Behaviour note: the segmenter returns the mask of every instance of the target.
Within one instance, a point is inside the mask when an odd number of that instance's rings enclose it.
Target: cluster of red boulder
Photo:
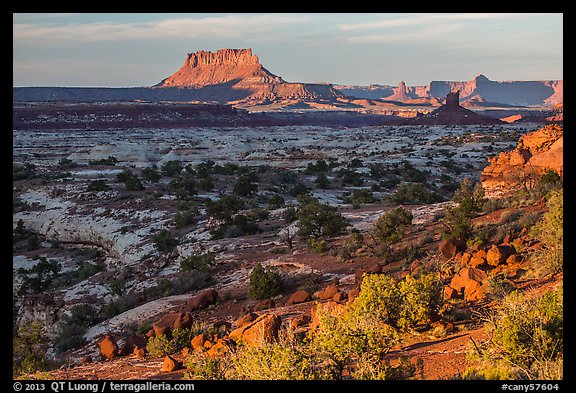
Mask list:
[[[445,240],[438,249],[445,260],[453,259],[460,270],[453,276],[448,285],[444,287],[444,299],[463,299],[467,301],[480,301],[485,299],[488,288],[488,278],[501,273],[508,279],[517,278],[524,270],[522,257],[518,254],[517,249],[524,245],[525,240],[521,237],[512,240],[508,234],[501,244],[483,248],[477,245],[468,251],[464,243],[456,240]]]

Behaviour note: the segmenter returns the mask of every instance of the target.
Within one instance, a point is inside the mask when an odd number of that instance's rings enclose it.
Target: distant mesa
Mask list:
[[[252,54],[252,49],[220,49],[215,52],[203,51],[188,54],[183,65],[173,74],[159,83],[155,87],[174,87],[196,89],[200,97],[209,94],[213,100],[222,101],[263,101],[292,100],[317,101],[321,100],[332,101],[345,96],[327,84],[290,83],[273,74],[260,64],[258,56]]]
[[[505,124],[501,120],[481,115],[477,113],[462,107],[459,102],[460,98],[460,90],[453,90],[448,93],[444,104],[430,113],[417,117],[408,121],[410,124],[433,125],[470,125],[475,124],[486,125]]]
[[[456,90],[460,90],[460,98],[463,104],[482,106],[481,107],[502,105],[507,106],[551,106],[563,101],[563,80],[523,81],[493,81],[481,73],[469,81],[432,81],[426,86],[408,86],[402,81],[398,87],[386,85],[354,86],[336,85],[335,88],[347,95],[359,98],[394,100],[404,102],[412,102],[417,99],[426,99],[430,100],[441,99],[450,92]]]

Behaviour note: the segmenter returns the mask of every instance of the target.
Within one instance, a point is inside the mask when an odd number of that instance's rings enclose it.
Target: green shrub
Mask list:
[[[278,294],[281,288],[281,280],[280,276],[273,268],[269,267],[264,268],[260,263],[257,263],[250,274],[250,283],[248,295],[253,299],[263,299],[270,298]]]
[[[270,209],[277,209],[281,208],[285,206],[285,200],[281,195],[277,194],[272,194],[274,195],[269,196],[267,200],[269,210]]]
[[[316,370],[313,369],[313,354],[311,354],[291,336],[290,336],[283,330],[279,342],[269,343],[259,347],[247,346],[238,350],[232,358],[231,373],[234,379],[245,380],[308,380],[317,379]]]
[[[219,200],[215,201],[208,201],[206,204],[206,211],[209,216],[218,219],[229,220],[233,217],[231,216],[236,213],[245,207],[245,203],[243,199],[235,195],[223,195]]]
[[[548,291],[539,297],[533,298],[527,298],[516,290],[501,300],[501,306],[487,318],[487,330],[492,338],[480,346],[481,356],[476,353],[476,357],[481,361],[481,366],[468,370],[464,377],[470,379],[476,379],[559,380],[563,379],[563,290],[561,286],[557,292]]]
[[[60,275],[61,266],[56,260],[48,260],[44,257],[38,257],[39,262],[29,269],[24,268],[20,268],[16,271],[20,276],[22,280],[22,284],[18,292],[19,295],[25,295],[30,289],[35,293],[39,293],[48,289],[51,285],[54,279]]]
[[[95,191],[97,192],[102,191],[106,191],[110,190],[110,188],[105,182],[103,179],[97,179],[99,180],[94,180],[90,182],[86,190],[87,191]]]
[[[405,231],[411,224],[413,216],[411,212],[403,208],[399,207],[389,211],[382,215],[372,223],[371,235],[376,242],[380,250],[381,255],[385,256],[389,254],[391,245],[399,241],[402,237]]]
[[[142,168],[141,174],[143,179],[156,183],[161,179],[161,175],[157,170],[155,167],[147,167],[143,169]]]
[[[46,333],[39,323],[28,323],[19,326],[16,335],[13,336],[13,377],[17,377],[23,374],[29,374],[38,371],[44,370],[47,364],[45,353],[47,348]]]
[[[241,175],[238,179],[234,186],[234,194],[244,197],[250,197],[255,195],[258,191],[258,186],[255,179],[253,175]]]
[[[304,239],[308,239],[311,237],[318,238],[322,237],[326,239],[339,235],[346,227],[350,225],[348,221],[343,217],[336,207],[321,203],[314,199],[310,198],[301,198],[299,207],[296,214],[298,219],[297,230],[297,235]]]
[[[162,173],[166,176],[173,177],[174,175],[179,174],[182,170],[183,169],[183,165],[181,161],[175,160],[171,160],[163,163],[161,167]]]
[[[537,252],[535,258],[542,267],[544,274],[555,273],[559,272],[563,270],[563,189],[550,192],[546,205],[548,211],[543,215],[541,219],[533,228],[532,233],[543,242],[543,249]]]
[[[186,210],[179,212],[177,212],[174,218],[175,227],[177,228],[181,228],[190,224],[195,220],[193,219],[199,215],[199,211],[196,207],[192,209]]]
[[[167,230],[163,229],[154,237],[154,244],[157,250],[162,253],[169,253],[174,250],[179,243],[179,240],[173,237],[171,233]]]
[[[149,338],[146,348],[150,355],[154,357],[159,357],[171,354],[177,350],[175,345],[173,341],[167,338],[166,335],[162,335]]]
[[[354,309],[375,319],[398,328],[403,331],[407,331],[425,320],[440,308],[442,301],[441,291],[442,285],[434,274],[424,274],[417,278],[408,275],[405,279],[397,283],[395,279],[387,275],[379,274],[365,275],[362,281],[360,295],[354,300]]]
[[[109,156],[105,159],[95,160],[89,160],[89,165],[100,165],[115,166],[118,162],[117,158],[113,156]]]
[[[191,255],[180,262],[180,270],[185,271],[197,270],[203,272],[208,272],[214,263],[215,260],[213,252],[200,255]]]
[[[319,252],[323,252],[327,250],[328,248],[328,244],[324,238],[309,238],[307,242],[307,246],[308,250]]]
[[[184,374],[184,380],[222,380],[231,379],[231,359],[228,357],[210,357],[203,353],[198,353],[194,351],[190,357],[186,361],[187,370]]]
[[[374,197],[372,192],[366,189],[362,189],[358,190],[354,190],[352,194],[352,204],[369,204],[377,202],[377,199]]]

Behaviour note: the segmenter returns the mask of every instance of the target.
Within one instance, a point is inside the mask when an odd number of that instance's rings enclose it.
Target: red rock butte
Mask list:
[[[222,97],[227,100],[233,99],[238,100],[326,100],[331,101],[345,96],[328,84],[290,83],[286,82],[280,77],[273,74],[260,64],[258,56],[252,54],[252,49],[220,49],[215,52],[201,51],[187,54],[185,62],[178,71],[160,82],[156,87],[173,87],[197,89],[209,88],[211,96],[218,100]]]
[[[185,62],[178,71],[162,81],[156,86],[163,87],[196,87],[196,88],[227,83],[233,81],[234,85],[243,86],[247,86],[256,84],[283,83],[282,78],[272,74],[261,65],[257,56],[252,54],[252,49],[221,49],[215,52],[201,51],[187,54]]]

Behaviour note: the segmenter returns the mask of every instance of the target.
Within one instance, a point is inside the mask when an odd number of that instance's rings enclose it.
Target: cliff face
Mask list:
[[[532,106],[550,106],[563,101],[563,80],[525,81],[493,81],[481,74],[469,81],[432,81],[426,86],[408,86],[402,81],[396,89],[389,86],[380,86],[376,89],[372,87],[351,86],[337,86],[339,90],[346,94],[361,98],[380,98],[405,102],[419,98],[442,99],[450,92],[456,90],[460,90],[460,97],[462,101],[491,102],[509,105]]]
[[[251,49],[222,49],[215,52],[205,51],[200,51],[188,54],[184,63],[178,71],[155,86],[162,87],[192,87],[196,88],[232,82],[236,85],[241,86],[250,86],[259,84],[278,83],[284,82],[281,78],[272,74],[261,65],[257,56],[252,54]]]
[[[287,100],[325,100],[329,101],[344,97],[341,93],[333,89],[331,85],[295,83],[287,83],[280,77],[273,74],[261,65],[257,56],[252,54],[252,49],[221,49],[215,52],[203,51],[188,54],[182,67],[174,74],[160,82],[156,87],[172,87],[196,89],[199,96],[203,96],[204,91],[210,91],[210,99],[216,101],[264,101]]]
[[[482,173],[481,181],[488,197],[495,197],[523,187],[530,189],[537,184],[538,178],[550,170],[554,170],[563,178],[563,126],[556,124],[552,124],[530,133],[523,135],[519,140],[517,147],[509,152],[504,152],[495,157],[489,158],[489,164]]]
[[[448,93],[444,104],[428,114],[410,120],[410,124],[427,125],[471,125],[482,124],[486,125],[503,124],[500,120],[481,115],[475,112],[462,107],[459,103],[460,92],[459,90],[455,90]]]
[[[464,100],[475,98],[479,98],[488,102],[494,102],[512,105],[520,105],[524,106],[535,105],[551,105],[562,101],[563,97],[563,81],[495,81],[489,80],[485,75],[479,75],[470,81],[461,82],[439,81],[434,81],[429,84],[428,92],[433,97],[442,97],[452,90],[457,89],[461,91],[461,98]]]

